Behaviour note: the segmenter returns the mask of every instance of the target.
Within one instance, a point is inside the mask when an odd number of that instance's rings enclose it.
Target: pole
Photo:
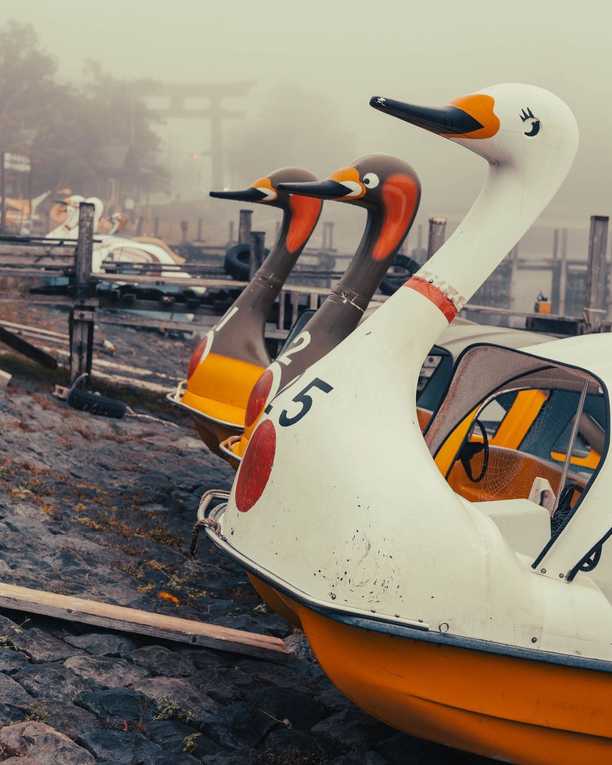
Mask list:
[[[515,289],[516,285],[516,276],[518,268],[519,244],[517,243],[510,253],[510,260],[511,264],[509,284],[508,286],[509,298],[509,304],[514,309],[516,301]]]
[[[32,173],[31,160],[30,163],[30,168],[27,174],[26,187],[26,195],[29,203],[28,210],[27,222],[22,221],[22,230],[26,229],[28,234],[34,233],[34,218],[32,208]]]
[[[567,229],[561,229],[560,234],[560,250],[559,273],[559,306],[558,310],[560,315],[565,315],[566,311],[567,281]]]
[[[1,160],[0,173],[0,191],[2,198],[2,206],[0,216],[0,231],[5,234],[6,230],[6,155],[3,151],[0,155]]]
[[[427,260],[429,260],[433,255],[444,243],[446,235],[446,231],[447,219],[442,217],[431,217],[429,220],[429,231],[427,253]]]
[[[590,223],[586,293],[584,310],[585,318],[592,331],[598,331],[607,314],[607,261],[606,257],[609,221],[609,216],[593,215],[590,219]]]
[[[562,493],[566,483],[576,438],[588,390],[588,381],[585,381],[581,392],[576,413],[572,424],[572,428],[569,441],[566,450],[566,455],[559,484],[553,512],[551,514],[553,517],[558,507]]]
[[[93,249],[94,221],[94,205],[89,203],[82,202],[79,206],[79,217],[77,247],[75,255],[75,298],[78,300],[84,300],[88,297],[89,289],[89,282],[92,271]]]
[[[323,221],[322,244],[322,250],[334,250],[333,238],[334,240],[334,225],[335,225],[333,221]]]
[[[250,244],[250,238],[252,227],[252,218],[253,210],[241,209],[239,213],[238,243],[242,244]]]
[[[223,189],[224,185],[223,148],[222,120],[221,103],[220,96],[210,96],[210,140],[212,187],[215,189]]]
[[[550,296],[552,312],[556,314],[560,313],[559,309],[560,295],[560,272],[558,254],[559,256],[559,231],[556,227],[553,232],[553,247],[551,267],[551,287]]]
[[[188,240],[188,234],[189,222],[184,220],[180,221],[181,239],[181,243],[185,244]]]
[[[75,254],[75,275],[74,294],[75,302],[71,310],[69,320],[70,364],[70,378],[71,384],[83,374],[91,375],[93,352],[93,345],[95,306],[95,302],[90,300],[93,251],[94,221],[94,204],[81,203],[79,207],[79,221],[77,246]]]

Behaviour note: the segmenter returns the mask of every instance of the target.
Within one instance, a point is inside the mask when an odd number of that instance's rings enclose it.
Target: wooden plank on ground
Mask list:
[[[106,363],[98,360],[93,362],[92,375],[93,379],[99,378],[113,383],[147,391],[164,396],[175,391],[176,385],[170,387],[158,383],[135,379],[134,377],[117,374],[110,374],[103,371],[99,368],[101,364]],[[68,358],[69,352],[61,348],[52,349],[46,346],[41,346],[44,351],[53,351],[56,355]],[[117,368],[117,365],[110,366],[113,362],[106,362],[109,368]],[[178,378],[172,378],[168,377],[168,379],[178,383]],[[150,375],[167,377],[153,372]],[[149,371],[147,370],[142,370],[141,374]]]
[[[278,638],[176,617],[69,596],[7,584],[0,582],[0,607],[30,613],[40,614],[69,621],[95,625],[100,627],[230,652],[244,654],[270,660],[283,659],[291,655],[284,642]]]
[[[1,318],[0,324],[9,330],[20,331],[29,331],[38,335],[45,335],[66,341],[68,341],[68,334],[55,332],[41,327],[34,327],[30,325],[25,325],[13,322]]]
[[[52,370],[56,369],[58,365],[56,359],[44,349],[35,346],[16,334],[0,326],[0,342],[8,346],[14,350],[46,368]]]

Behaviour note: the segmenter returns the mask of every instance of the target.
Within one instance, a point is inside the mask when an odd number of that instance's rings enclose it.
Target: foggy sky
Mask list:
[[[353,134],[353,156],[339,156],[331,167],[311,167],[322,176],[364,153],[381,152],[399,155],[415,166],[423,185],[422,218],[433,213],[461,217],[475,196],[486,169],[483,162],[460,147],[374,111],[367,105],[370,95],[383,95],[429,105],[442,105],[457,96],[500,81],[529,81],[557,92],[574,109],[581,131],[581,144],[574,167],[566,183],[543,217],[545,223],[584,226],[590,214],[609,214],[612,210],[612,194],[609,190],[612,167],[612,9],[609,2],[562,3],[535,0],[442,2],[311,0],[250,0],[107,0],[95,4],[74,0],[1,0],[3,18],[34,22],[42,43],[58,59],[61,73],[68,79],[79,79],[85,59],[99,60],[113,75],[129,78],[149,77],[170,81],[214,81],[253,80],[257,83],[246,103],[247,116],[240,128],[247,129],[267,91],[280,83],[294,83],[330,100],[328,118]],[[172,128],[187,151],[200,150],[207,140],[200,125],[186,123]],[[299,155],[289,161],[301,165]],[[262,174],[274,168],[261,167]],[[273,123],[274,113],[265,116]]]

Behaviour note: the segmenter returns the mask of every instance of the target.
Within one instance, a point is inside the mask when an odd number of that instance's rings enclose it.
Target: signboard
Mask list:
[[[6,152],[4,154],[4,169],[16,172],[31,172],[31,162],[29,156]]]

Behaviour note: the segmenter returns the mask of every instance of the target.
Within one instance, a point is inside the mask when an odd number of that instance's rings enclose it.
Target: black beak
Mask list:
[[[209,192],[209,195],[214,198],[227,199],[238,201],[257,203],[266,198],[266,194],[253,187],[248,188],[243,190],[229,191],[213,191]]]
[[[332,180],[295,183],[279,183],[277,188],[283,191],[300,195],[328,199],[340,198],[352,193],[352,189],[348,188],[342,184]]]
[[[480,129],[484,126],[470,115],[458,107],[450,106],[439,108],[422,107],[383,97],[371,97],[369,104],[374,108],[402,120],[437,134],[454,135],[460,135]]]

